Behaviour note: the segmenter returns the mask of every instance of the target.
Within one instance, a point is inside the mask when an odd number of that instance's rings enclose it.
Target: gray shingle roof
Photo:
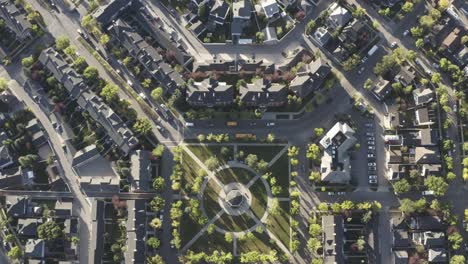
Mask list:
[[[15,33],[18,39],[23,40],[31,36],[31,29],[32,25],[27,19],[25,13],[20,11],[11,0],[0,0],[0,17],[5,21],[7,26]]]

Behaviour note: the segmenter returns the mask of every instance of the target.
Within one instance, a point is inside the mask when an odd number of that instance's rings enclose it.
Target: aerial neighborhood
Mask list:
[[[0,0],[0,263],[100,264],[109,263],[142,264],[208,263],[381,264],[468,264],[468,123],[468,2],[461,0],[129,0]]]

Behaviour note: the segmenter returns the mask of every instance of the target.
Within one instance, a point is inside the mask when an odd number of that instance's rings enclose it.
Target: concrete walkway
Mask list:
[[[288,150],[290,145],[288,144],[268,163],[268,167],[270,168],[284,153]]]
[[[181,252],[185,252],[189,247],[195,243],[198,238],[203,235],[203,233],[207,230],[209,226],[219,219],[224,213],[224,210],[221,210],[211,219],[210,220],[190,241],[179,251]]]

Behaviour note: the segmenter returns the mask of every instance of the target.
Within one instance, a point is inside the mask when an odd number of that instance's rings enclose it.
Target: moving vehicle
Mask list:
[[[194,123],[190,122],[186,122],[185,125],[187,127],[194,127]]]
[[[409,30],[405,30],[403,33],[403,36],[407,36],[409,34]]]
[[[274,122],[270,122],[266,124],[267,127],[274,126],[275,126],[275,123]]]
[[[368,52],[367,56],[371,56],[378,50],[378,46],[376,45],[374,45]]]
[[[397,43],[396,42],[392,42],[390,45],[391,48],[395,48],[397,45]]]
[[[237,121],[228,121],[227,124],[228,127],[236,127],[238,125]]]

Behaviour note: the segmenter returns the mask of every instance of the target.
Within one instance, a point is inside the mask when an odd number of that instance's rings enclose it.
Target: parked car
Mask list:
[[[366,136],[373,137],[374,135],[374,133],[372,132],[366,132]]]
[[[374,139],[376,138],[372,136],[368,136],[367,139],[367,140],[372,141],[376,140]]]
[[[376,149],[375,146],[371,145],[373,146],[368,146],[368,150],[375,150]]]
[[[159,132],[161,132],[161,133],[165,131],[165,129],[159,125],[156,126],[156,127]]]
[[[328,192],[328,195],[332,196],[336,194],[333,192]]]
[[[403,33],[403,36],[407,36],[408,35],[410,31],[409,30],[405,30]]]
[[[369,161],[368,166],[374,166],[375,168],[376,164],[375,162],[370,162]]]
[[[367,144],[370,145],[375,145],[375,141],[368,141]]]
[[[273,122],[269,122],[266,124],[268,126],[266,127],[275,126],[275,123]]]
[[[370,176],[369,174],[369,179],[377,179],[377,176],[372,174]]]
[[[397,43],[396,42],[392,42],[390,45],[390,46],[392,49],[396,47],[397,47]]]
[[[434,191],[428,190],[427,191],[423,191],[422,194],[424,196],[433,196],[434,195]]]
[[[373,184],[371,185],[377,184],[377,180],[375,179],[369,179],[369,184]]]
[[[361,67],[358,71],[358,74],[362,74],[362,73],[365,69],[365,67]]]
[[[373,126],[373,124],[371,123],[366,123],[365,126],[369,128],[372,128]]]
[[[185,125],[187,127],[194,127],[194,123],[192,122],[186,122]]]
[[[367,157],[370,158],[375,158],[375,155],[372,153],[368,153]]]
[[[250,122],[250,126],[255,126],[256,124],[256,122]]]
[[[338,192],[335,194],[340,195],[345,195],[347,193],[343,192]]]
[[[370,171],[376,171],[376,167],[374,166],[369,166],[368,169]]]

